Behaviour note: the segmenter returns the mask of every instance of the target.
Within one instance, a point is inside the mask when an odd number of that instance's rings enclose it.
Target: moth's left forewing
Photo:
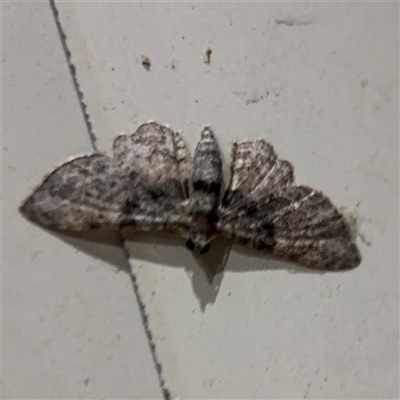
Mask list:
[[[336,270],[353,268],[359,265],[361,258],[359,251],[353,240],[348,222],[327,197],[322,193],[305,186],[293,186],[286,189],[276,197],[283,201],[283,206],[270,213],[276,243],[273,249],[274,255],[297,262],[305,266],[318,269]]]
[[[261,140],[252,142],[245,142],[234,145],[230,184],[218,211],[219,219],[217,226],[218,230],[230,239],[236,239],[240,243],[268,252],[276,257],[296,262],[311,268],[332,270],[352,268],[360,264],[361,256],[351,236],[348,223],[325,195],[306,186],[293,186],[294,177],[292,165],[287,161],[278,159],[271,145]],[[254,171],[258,172],[254,178]]]

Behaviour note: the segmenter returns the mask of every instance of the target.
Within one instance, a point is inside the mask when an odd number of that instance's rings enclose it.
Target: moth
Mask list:
[[[295,184],[292,163],[278,158],[271,144],[263,139],[233,143],[230,182],[221,202],[220,193],[223,176],[220,151],[213,132],[208,126],[203,129],[192,159],[181,134],[154,122],[143,124],[132,134],[118,136],[114,141],[112,158],[99,152],[74,158],[51,172],[20,206],[20,212],[29,220],[43,227],[60,231],[85,231],[102,228],[119,229],[129,226],[139,231],[164,231],[176,233],[186,239],[186,245],[197,257],[210,249],[210,243],[218,234],[281,259],[292,261],[306,267],[325,270],[340,270],[356,267],[361,261],[360,253],[352,237],[349,224],[326,196],[310,187]]]

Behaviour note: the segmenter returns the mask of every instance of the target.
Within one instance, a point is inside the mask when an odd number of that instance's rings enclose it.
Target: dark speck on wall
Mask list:
[[[143,55],[142,54],[141,61],[141,62],[144,68],[148,71],[149,71],[151,66],[151,62],[150,60],[147,56]]]

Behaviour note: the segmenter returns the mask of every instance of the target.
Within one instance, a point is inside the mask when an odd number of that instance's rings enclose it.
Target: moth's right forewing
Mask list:
[[[65,163],[50,173],[25,201],[20,206],[21,213],[29,220],[44,227],[57,230],[83,231],[101,227],[117,228],[120,220],[123,207],[129,196],[129,182],[117,167],[115,162],[111,158],[99,153],[78,157]]]

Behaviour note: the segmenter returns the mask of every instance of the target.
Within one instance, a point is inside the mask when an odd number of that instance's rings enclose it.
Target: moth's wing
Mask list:
[[[250,202],[259,203],[270,193],[280,190],[293,184],[294,179],[293,166],[287,161],[278,159],[272,145],[264,140],[256,140],[233,144],[232,154],[231,175],[229,186],[224,196],[222,207],[227,208],[234,208],[243,203],[249,204]]]
[[[190,219],[188,212],[188,186],[190,171],[190,154],[183,139],[179,133],[153,122],[141,125],[132,135],[120,135],[115,139],[113,148],[114,156],[118,166],[131,181],[140,182],[134,186],[140,186],[142,191],[139,195],[133,192],[126,210],[123,225],[128,225],[147,230],[154,229],[177,231],[180,233],[185,232],[189,229]]]
[[[270,195],[267,200],[256,208],[251,204],[249,208],[243,207],[234,212],[221,213],[217,228],[232,239],[236,239],[241,243],[269,252],[276,257],[296,262],[307,267],[319,269],[334,270],[354,268],[360,263],[361,257],[357,247],[352,238],[348,224],[344,218],[325,195],[308,187],[302,186],[293,186],[285,189],[279,193]]]
[[[243,237],[243,242],[250,242],[251,238],[244,238],[248,230],[259,226],[257,221],[260,217],[259,206],[268,201],[271,194],[279,192],[293,184],[294,179],[293,166],[287,161],[278,159],[272,145],[264,140],[260,140],[248,141],[233,144],[230,183],[218,210],[219,218],[219,229],[229,237]],[[256,230],[252,234],[256,234]]]
[[[119,136],[114,142],[114,159],[101,154],[79,157],[54,170],[22,205],[19,210],[30,220],[51,229],[81,231],[100,227],[117,228],[122,225],[130,225],[139,230],[185,230],[187,223],[187,193],[185,186],[187,182],[189,163],[186,147],[180,135],[164,127],[153,123],[142,125],[132,136]]]
[[[153,122],[141,125],[132,135],[120,135],[115,139],[113,148],[114,156],[118,166],[133,178],[139,176],[143,185],[147,187],[149,193],[153,193],[155,197],[173,198],[178,201],[188,199],[188,183],[190,172],[190,154],[183,139],[179,133],[173,131],[167,127]]]
[[[275,213],[267,210],[268,214],[272,215],[273,223],[275,229],[276,245],[273,252],[279,257],[288,256],[289,259],[309,267],[321,269],[331,269],[335,270],[353,268],[359,265],[361,261],[361,256],[357,247],[353,240],[348,222],[327,197],[322,193],[305,186],[287,187],[277,198],[279,204]]]
[[[361,259],[358,249],[352,239],[348,223],[325,195],[305,186],[293,186],[293,168],[289,162],[278,160],[271,145],[263,141],[235,144],[231,182],[219,211],[218,230],[232,239],[236,239],[241,243],[266,251],[277,257],[296,262],[311,268],[336,270],[356,267],[360,263]]]
[[[115,162],[110,158],[102,154],[93,154],[76,158],[62,165],[47,176],[43,181],[21,205],[20,210],[25,217],[35,223],[48,228],[58,230],[84,231],[101,227],[117,228],[120,222],[123,208],[130,192],[129,182],[117,167]]]

